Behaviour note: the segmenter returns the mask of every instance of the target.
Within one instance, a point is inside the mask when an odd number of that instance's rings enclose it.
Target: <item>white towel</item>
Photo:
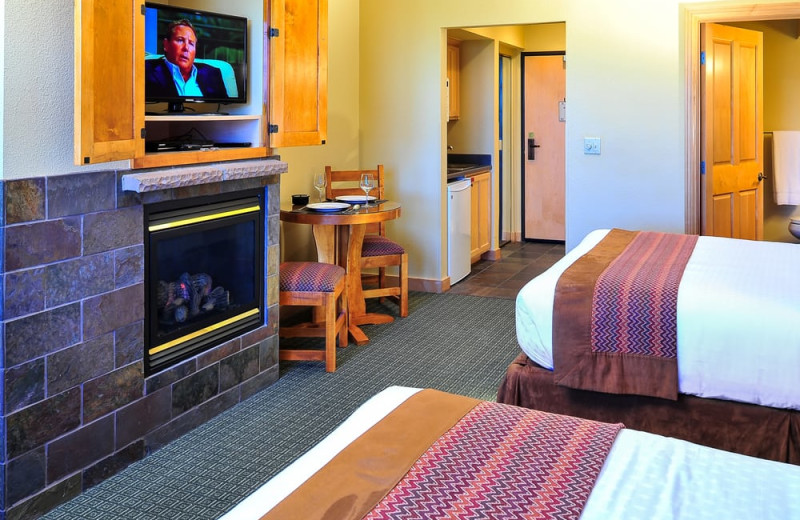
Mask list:
[[[773,181],[775,201],[779,205],[800,205],[800,131],[773,131]]]

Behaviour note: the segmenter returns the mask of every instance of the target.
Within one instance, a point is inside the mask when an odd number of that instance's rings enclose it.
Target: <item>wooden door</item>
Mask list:
[[[524,55],[523,67],[524,144],[523,235],[525,239],[565,240],[565,122],[559,119],[559,102],[565,101],[565,63],[563,54],[553,55]],[[529,153],[529,139],[532,134],[537,148],[533,149],[533,159]]]
[[[137,52],[143,38],[143,30],[139,26],[143,18],[140,12],[140,0],[80,0],[75,2],[74,101],[74,160],[77,165],[132,159],[138,150],[143,152],[144,142],[136,136],[135,128],[143,128],[144,110],[136,111],[137,104],[134,98],[136,79],[143,69],[143,60],[137,60]],[[141,95],[141,107],[143,107],[143,88]]]
[[[763,235],[763,36],[761,32],[714,24],[702,24],[701,51],[704,55],[700,63],[704,69],[701,74],[701,141],[701,165],[702,235],[761,240]]]
[[[269,53],[269,112],[270,136],[269,143],[271,147],[298,146],[324,144],[327,138],[327,120],[328,0],[309,1],[305,0],[273,0],[264,3],[270,7],[269,17],[270,29],[278,32],[268,39]]]

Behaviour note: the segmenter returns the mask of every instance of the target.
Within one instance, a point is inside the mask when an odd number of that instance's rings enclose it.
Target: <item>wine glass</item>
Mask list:
[[[314,186],[317,190],[319,194],[319,201],[322,202],[323,200],[323,192],[325,188],[326,184],[326,176],[324,172],[320,173],[316,173],[314,176]]]
[[[360,185],[361,189],[365,192],[365,202],[366,206],[369,206],[369,193],[375,186],[375,182],[374,178],[372,174],[361,174]]]

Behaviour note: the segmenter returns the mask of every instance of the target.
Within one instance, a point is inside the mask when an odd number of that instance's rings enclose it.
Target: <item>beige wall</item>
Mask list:
[[[0,2],[0,101],[5,98],[4,76],[5,64],[5,2]],[[3,179],[4,163],[4,155],[2,143],[4,143],[4,125],[0,123],[0,179]],[[0,103],[0,122],[4,121],[5,108],[4,103]]]
[[[497,85],[496,74],[497,53],[494,40],[469,40],[460,42],[460,116],[458,120],[447,123],[447,144],[453,146],[453,153],[494,154],[494,146],[496,103],[493,95]]]
[[[128,167],[128,161],[83,167],[73,166],[73,0],[4,0],[4,33],[3,102],[2,179],[10,179]]]
[[[564,23],[554,23],[550,24],[540,24],[525,26],[524,41],[524,46],[526,51],[564,51],[566,48],[566,28]]]

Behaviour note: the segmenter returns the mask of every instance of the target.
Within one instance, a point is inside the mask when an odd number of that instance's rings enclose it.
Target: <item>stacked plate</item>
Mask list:
[[[356,204],[354,203],[362,204],[368,201],[372,201],[376,200],[376,197],[372,196],[365,197],[364,195],[344,195],[342,196],[338,196],[335,198],[337,201],[350,203],[351,204]]]
[[[310,203],[306,205],[306,208],[311,210],[323,212],[327,212],[338,211],[349,208],[350,204],[343,202],[321,202],[319,203]]]

